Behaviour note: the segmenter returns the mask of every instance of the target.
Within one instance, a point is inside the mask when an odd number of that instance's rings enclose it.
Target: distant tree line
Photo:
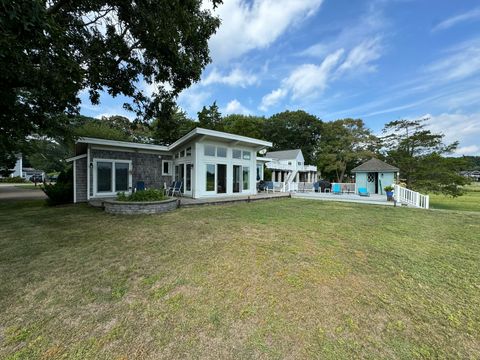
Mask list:
[[[448,157],[444,156],[456,149],[459,143],[443,144],[443,134],[435,134],[426,128],[426,119],[393,121],[385,125],[382,135],[375,135],[362,120],[349,118],[326,122],[313,115],[301,110],[280,112],[269,117],[235,114],[223,116],[215,102],[199,111],[197,120],[189,118],[185,112],[178,107],[166,118],[157,118],[148,123],[130,120],[121,116],[114,116],[95,119],[83,116],[76,116],[70,122],[70,130],[67,135],[53,139],[49,138],[32,138],[26,147],[27,161],[33,166],[46,171],[60,171],[66,164],[62,161],[73,147],[74,138],[81,136],[169,145],[196,127],[201,127],[271,141],[274,146],[269,150],[302,149],[306,163],[317,166],[323,178],[331,181],[342,182],[350,181],[351,169],[372,157],[376,157],[400,168],[401,179],[409,188],[425,192],[440,192],[454,196],[461,195],[461,187],[467,180],[459,175],[459,171],[470,168],[478,159],[474,157],[469,158]]]

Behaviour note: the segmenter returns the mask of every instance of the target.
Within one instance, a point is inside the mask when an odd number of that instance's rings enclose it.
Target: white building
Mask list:
[[[305,161],[301,149],[295,149],[293,150],[289,150],[269,152],[266,153],[267,162],[266,163],[266,167],[272,171],[272,181],[276,182],[295,183],[313,183],[317,181],[317,166],[305,165]]]

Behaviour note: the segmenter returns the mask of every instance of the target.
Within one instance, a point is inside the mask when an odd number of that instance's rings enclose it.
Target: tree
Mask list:
[[[264,133],[265,119],[264,117],[236,114],[232,114],[227,116],[222,119],[224,131],[235,134],[254,138],[261,139],[264,137]]]
[[[219,26],[220,20],[202,7],[202,0],[179,1],[161,0],[151,1],[93,0],[53,0],[49,1],[33,0],[0,0],[1,15],[0,20],[0,84],[0,150],[2,161],[11,160],[13,154],[19,150],[18,145],[31,134],[53,136],[68,127],[68,118],[57,115],[66,114],[71,116],[78,113],[80,101],[79,92],[86,89],[92,103],[98,105],[101,91],[106,90],[112,96],[123,95],[132,100],[123,106],[135,112],[138,119],[144,120],[169,112],[176,96],[181,91],[200,79],[201,72],[210,60],[207,41]],[[152,97],[145,93],[145,83],[154,89]],[[211,0],[215,8],[222,0]]]
[[[222,116],[216,103],[217,102],[213,102],[213,104],[207,108],[207,107],[203,106],[202,110],[198,114],[199,125],[200,127],[214,130],[223,131],[223,127]]]
[[[466,179],[458,175],[457,162],[443,158],[442,155],[451,153],[458,147],[458,141],[448,145],[443,143],[444,134],[434,134],[426,128],[428,118],[413,120],[398,120],[387,123],[382,131],[386,134],[382,139],[388,161],[399,168],[401,177],[405,180],[407,187],[420,191],[431,192],[440,192],[454,196],[462,195],[460,186],[465,184]]]
[[[272,150],[301,149],[305,159],[306,163],[311,163],[315,160],[318,144],[322,130],[322,121],[315,116],[307,113],[304,111],[299,110],[297,111],[287,111],[273,115],[265,121],[264,138],[269,141],[273,142],[273,146]]]
[[[337,182],[342,182],[346,174],[354,167],[375,154],[377,139],[365,125],[362,119],[343,119],[330,122],[324,122],[323,127],[322,136],[319,145],[317,159],[317,164],[323,176],[330,179],[335,178]]]
[[[165,145],[170,145],[196,127],[198,123],[188,118],[186,112],[176,106],[173,112],[168,118],[156,119],[151,124],[153,140],[158,144]]]

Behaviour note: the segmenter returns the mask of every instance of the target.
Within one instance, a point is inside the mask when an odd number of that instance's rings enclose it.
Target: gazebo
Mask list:
[[[380,160],[375,158],[373,158],[351,170],[355,175],[356,188],[366,188],[370,194],[385,194],[384,187],[395,183],[396,175],[398,176],[399,169]]]

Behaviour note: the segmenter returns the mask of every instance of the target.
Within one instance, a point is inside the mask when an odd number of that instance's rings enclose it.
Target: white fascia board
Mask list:
[[[173,150],[175,148],[188,141],[197,135],[202,136],[208,136],[222,139],[232,141],[236,141],[254,145],[260,150],[266,147],[272,147],[273,144],[270,142],[252,138],[233,134],[208,129],[200,128],[195,128],[187,134],[169,146],[169,150]]]
[[[159,151],[169,151],[169,148],[166,146],[150,144],[145,144],[130,142],[112,140],[93,138],[86,137],[82,137],[78,139],[77,138],[76,143],[85,143],[95,145],[100,145],[116,147],[130,148],[137,149],[141,149]]]
[[[262,157],[257,157],[256,159],[257,161],[272,162],[273,160],[272,158]]]
[[[66,162],[70,162],[80,159],[87,157],[87,154],[83,154],[79,155],[65,159]]]

